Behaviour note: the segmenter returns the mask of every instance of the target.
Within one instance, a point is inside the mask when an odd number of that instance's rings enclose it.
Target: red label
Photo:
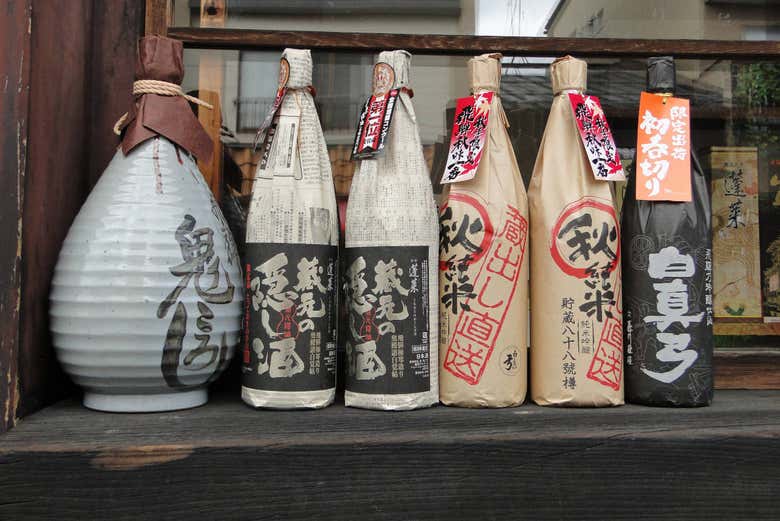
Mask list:
[[[483,92],[467,97],[458,99],[455,113],[447,163],[441,182],[443,184],[469,180],[475,177],[485,144],[490,108],[494,92]]]
[[[642,92],[640,102],[637,136],[636,178],[636,199],[641,200],[692,201],[691,177],[689,100]]]
[[[498,234],[494,235],[490,221],[486,219],[482,226],[484,237],[489,239],[487,251],[482,251],[475,240],[473,254],[454,260],[449,256],[446,268],[452,277],[445,276],[447,282],[442,297],[442,305],[451,306],[457,317],[454,333],[448,345],[443,364],[444,369],[471,385],[479,383],[491,356],[517,286],[525,251],[528,223],[515,207],[507,205]],[[451,194],[450,199],[458,199],[474,208],[475,212],[465,216],[463,222],[449,230],[455,231],[464,227],[474,229],[473,224],[487,215],[482,204],[475,198],[458,194]],[[460,279],[467,273],[468,265],[482,259],[482,264],[474,282]],[[446,226],[446,208],[442,209],[442,225]],[[458,308],[457,297],[464,297]],[[467,294],[460,291],[465,287]],[[456,231],[455,238],[460,238]],[[485,241],[478,241],[480,245]]]
[[[568,93],[569,98],[579,133],[589,159],[594,176],[597,180],[612,181],[625,181],[625,176],[614,139],[612,135],[603,110],[597,97],[574,93]]]
[[[393,89],[385,93],[371,96],[364,105],[359,122],[352,154],[352,159],[363,159],[375,157],[383,151],[394,111],[399,89]]]

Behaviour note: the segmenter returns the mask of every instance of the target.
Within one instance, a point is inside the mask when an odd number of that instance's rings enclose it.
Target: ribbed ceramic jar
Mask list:
[[[154,137],[136,147],[126,157],[119,149],[77,216],[62,247],[52,283],[50,312],[53,341],[61,366],[84,391],[84,405],[97,410],[130,412],[172,410],[197,406],[207,402],[207,387],[227,365],[238,341],[241,322],[243,296],[241,272],[235,244],[219,208],[192,157],[163,137]]]

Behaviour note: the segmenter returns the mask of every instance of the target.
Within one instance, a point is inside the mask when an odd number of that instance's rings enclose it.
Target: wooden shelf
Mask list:
[[[491,52],[517,56],[559,56],[571,53],[581,56],[616,57],[636,57],[672,55],[678,58],[710,59],[717,58],[773,59],[780,55],[780,42],[772,41],[668,39],[600,38],[582,38],[420,34],[394,34],[320,31],[282,31],[218,28],[168,27],[166,36],[182,40],[186,47],[210,49],[282,49],[286,47],[301,47],[320,50],[359,52],[373,52],[385,49],[404,49],[416,54],[468,55]],[[159,32],[154,27],[151,32]]]
[[[28,417],[0,439],[0,519],[336,519],[341,520],[470,519],[678,519],[686,517],[721,519],[770,519],[776,516],[780,451],[780,391],[718,391],[712,407],[697,409],[671,409],[628,406],[610,409],[553,409],[530,405],[504,410],[470,410],[440,407],[401,414],[349,409],[339,404],[320,411],[284,412],[250,410],[233,395],[216,396],[208,405],[194,410],[142,415],[96,413],[69,399]]]

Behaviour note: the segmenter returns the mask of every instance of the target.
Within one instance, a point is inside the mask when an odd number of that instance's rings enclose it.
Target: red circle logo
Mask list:
[[[440,260],[440,270],[445,271],[449,269],[448,263],[454,260],[463,260],[469,265],[476,263],[486,254],[493,238],[494,230],[486,209],[483,203],[475,197],[461,193],[450,193],[447,201],[442,206],[440,210],[440,220],[442,232],[440,236],[440,250],[451,247],[454,252],[449,259]],[[463,214],[464,219],[459,222],[447,217],[447,210],[453,201],[461,202],[467,209]],[[475,211],[477,219],[471,221]],[[467,211],[473,208],[474,212]],[[476,226],[478,222],[480,226]]]
[[[585,197],[568,205],[561,213],[552,229],[550,252],[558,267],[570,276],[585,279],[605,270],[611,272],[616,269],[620,258],[620,238],[615,209],[611,202],[604,202],[595,198]]]

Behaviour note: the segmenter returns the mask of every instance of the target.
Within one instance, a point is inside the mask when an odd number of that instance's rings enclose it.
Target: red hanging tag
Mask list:
[[[622,181],[626,179],[614,139],[612,135],[603,110],[597,97],[575,93],[568,93],[569,99],[580,136],[589,159],[592,171],[596,180],[605,181]]]
[[[457,100],[455,115],[450,143],[447,163],[441,180],[442,184],[458,182],[469,180],[475,177],[482,155],[486,140],[490,108],[494,92],[483,92]]]

